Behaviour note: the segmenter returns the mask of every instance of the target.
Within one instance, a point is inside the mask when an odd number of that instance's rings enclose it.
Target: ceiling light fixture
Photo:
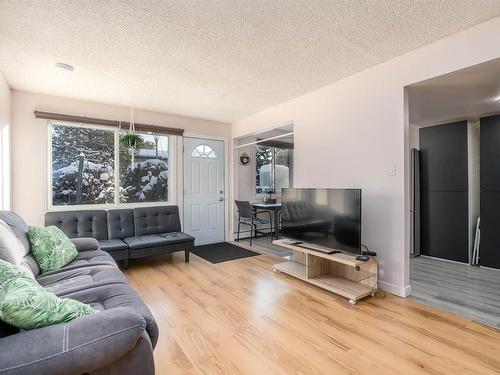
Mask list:
[[[55,67],[59,70],[65,72],[70,72],[70,73],[74,71],[75,70],[74,66],[64,63],[58,62],[56,64],[55,62]]]

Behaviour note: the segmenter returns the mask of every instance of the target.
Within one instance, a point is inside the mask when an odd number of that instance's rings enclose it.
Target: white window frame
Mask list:
[[[80,128],[87,128],[99,130],[109,130],[114,132],[114,142],[115,152],[114,169],[115,187],[119,186],[119,148],[119,132],[128,130],[114,127],[53,120],[48,120],[47,123],[47,180],[46,188],[47,196],[47,211],[61,211],[103,209],[130,208],[139,207],[164,206],[175,204],[175,198],[177,193],[176,184],[174,180],[177,173],[177,167],[176,163],[177,155],[177,143],[174,138],[178,136],[168,135],[168,171],[168,194],[167,201],[157,202],[145,202],[123,203],[119,202],[119,194],[115,194],[114,203],[100,204],[61,205],[53,205],[52,196],[52,130],[54,125],[61,125]]]

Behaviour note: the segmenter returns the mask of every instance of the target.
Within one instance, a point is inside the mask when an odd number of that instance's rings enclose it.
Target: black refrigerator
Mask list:
[[[480,119],[480,199],[481,225],[481,236],[479,258],[479,264],[483,266],[495,268],[500,268],[500,115],[496,115]]]

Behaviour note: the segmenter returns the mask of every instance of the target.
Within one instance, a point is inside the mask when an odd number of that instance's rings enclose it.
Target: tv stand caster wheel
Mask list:
[[[280,272],[275,268],[273,268],[273,272],[276,273]]]
[[[357,301],[352,299],[349,299],[349,304],[354,305],[358,302]]]

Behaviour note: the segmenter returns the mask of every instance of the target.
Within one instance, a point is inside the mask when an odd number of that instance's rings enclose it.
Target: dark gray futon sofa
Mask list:
[[[21,255],[36,279],[43,287],[61,297],[68,297],[89,304],[99,311],[97,313],[75,319],[69,322],[30,330],[20,330],[5,323],[0,320],[0,374],[33,375],[62,375],[73,374],[120,375],[133,374],[150,375],[154,374],[153,350],[158,340],[158,327],[152,314],[142,300],[131,287],[111,256],[99,248],[97,240],[90,238],[73,239],[78,251],[77,258],[59,270],[41,274],[39,267],[31,254],[30,244],[27,235],[27,225],[22,218],[10,211],[0,211],[0,219],[5,221],[23,244],[23,251]],[[0,258],[7,261],[16,257],[7,252],[16,250],[0,247]]]
[[[185,251],[185,261],[189,262],[189,252],[194,246],[194,238],[188,234],[182,233],[181,228],[178,206],[172,205],[168,206],[143,207],[131,209],[91,210],[47,212],[45,216],[45,226],[55,225],[64,231],[69,238],[91,237],[97,239],[100,249],[106,251],[117,261],[121,261],[126,266],[129,259],[140,258],[149,256],[166,254],[178,251]]]

